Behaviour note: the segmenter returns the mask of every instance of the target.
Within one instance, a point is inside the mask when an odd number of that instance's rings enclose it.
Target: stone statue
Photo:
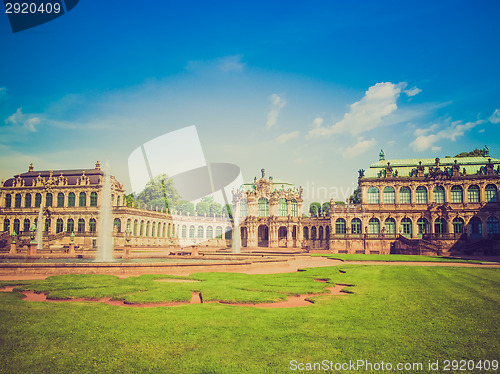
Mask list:
[[[363,169],[359,169],[358,172],[359,175],[358,178],[363,178],[364,176],[365,170]]]

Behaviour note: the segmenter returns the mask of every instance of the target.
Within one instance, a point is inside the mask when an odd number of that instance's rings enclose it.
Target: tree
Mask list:
[[[134,195],[132,193],[130,194],[126,194],[124,195],[127,207],[132,207],[135,203]]]
[[[188,201],[179,201],[177,205],[176,206],[176,210],[177,210],[183,215],[187,215],[189,212],[189,215],[194,216],[195,213],[194,204]]]
[[[324,202],[322,205],[321,210],[322,208],[323,213],[327,214],[328,216],[330,211],[331,206],[330,202]]]
[[[477,148],[470,152],[462,152],[458,154],[455,156],[454,157],[462,158],[463,157],[484,157],[484,150],[478,149]]]
[[[317,216],[321,214],[321,204],[318,202],[314,202],[310,204],[310,208],[309,211],[312,216]]]
[[[224,213],[231,219],[233,218],[232,209],[233,208],[231,204],[225,204],[223,207],[223,213]]]
[[[200,201],[196,206],[196,211],[199,216],[203,216],[207,215],[208,216],[210,211],[209,208],[209,203],[202,201]]]
[[[349,202],[352,204],[362,204],[362,198],[361,189],[362,188],[358,187],[353,191],[353,193],[349,198]]]
[[[343,201],[335,201],[335,204],[338,205],[345,205],[347,204]]]
[[[180,196],[176,189],[172,180],[165,174],[160,174],[148,182],[143,190],[135,197],[135,201],[140,204],[148,207],[153,206],[153,207],[157,206],[161,209],[174,207],[179,200]]]
[[[210,204],[209,207],[210,216],[217,216],[217,217],[221,216],[222,209],[222,205],[216,202],[214,202]]]

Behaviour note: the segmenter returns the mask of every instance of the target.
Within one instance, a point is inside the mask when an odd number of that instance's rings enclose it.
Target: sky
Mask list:
[[[37,170],[93,168],[96,161],[109,162],[111,171],[130,193],[129,155],[141,145],[170,132],[195,125],[206,161],[238,164],[245,181],[253,180],[265,167],[266,175],[304,187],[305,201],[345,200],[357,185],[357,169],[368,169],[383,148],[387,159],[446,157],[488,145],[491,156],[500,158],[500,1],[330,1],[296,2],[287,1],[189,2],[151,0],[147,2],[81,0],[73,10],[51,22],[13,34],[4,11],[0,16],[0,180],[28,170],[31,161]],[[163,161],[167,163],[182,163],[185,151]]]

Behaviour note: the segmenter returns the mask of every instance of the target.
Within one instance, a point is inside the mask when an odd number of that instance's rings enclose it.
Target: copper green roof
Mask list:
[[[429,173],[429,167],[435,168],[436,164],[436,158],[423,158],[421,159],[404,159],[382,160],[372,164],[368,170],[364,173],[364,178],[378,178],[381,170],[387,167],[389,162],[391,167],[393,167],[393,173],[397,171],[399,177],[408,177],[413,169],[419,166],[419,161],[425,168],[425,174]],[[467,175],[474,175],[478,173],[481,167],[484,167],[491,159],[491,163],[495,165],[495,170],[500,164],[500,159],[489,157],[450,157],[446,158],[439,158],[440,169],[449,168],[455,164],[455,159],[459,166],[461,173],[465,169]]]

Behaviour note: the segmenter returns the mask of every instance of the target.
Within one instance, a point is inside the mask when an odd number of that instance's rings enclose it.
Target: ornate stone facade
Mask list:
[[[332,225],[335,229],[330,239],[330,247],[335,253],[390,253],[398,250],[398,245],[414,252],[419,248],[426,252],[438,252],[442,253],[460,251],[472,252],[482,246],[486,247],[491,246],[491,239],[498,237],[499,231],[500,208],[498,191],[500,184],[500,160],[491,158],[485,148],[485,157],[475,157],[410,160],[386,160],[382,151],[378,163],[372,164],[367,172],[360,170],[359,183],[363,204],[358,206],[340,206],[332,205],[331,214]]]
[[[0,190],[0,223],[4,238],[11,237],[14,232],[22,238],[28,238],[30,226],[37,222],[41,210],[42,216],[44,249],[56,250],[69,245],[71,232],[75,234],[74,243],[81,250],[93,250],[96,245],[103,178],[104,174],[98,161],[94,169],[87,169],[52,171],[35,171],[31,164],[28,171],[2,182]],[[114,245],[119,248],[125,244],[125,229],[129,226],[132,232],[130,244],[135,247],[160,247],[198,245],[224,247],[230,244],[232,231],[231,222],[227,217],[211,217],[185,216],[156,209],[149,209],[127,206],[122,185],[111,176],[111,196],[114,225]]]

